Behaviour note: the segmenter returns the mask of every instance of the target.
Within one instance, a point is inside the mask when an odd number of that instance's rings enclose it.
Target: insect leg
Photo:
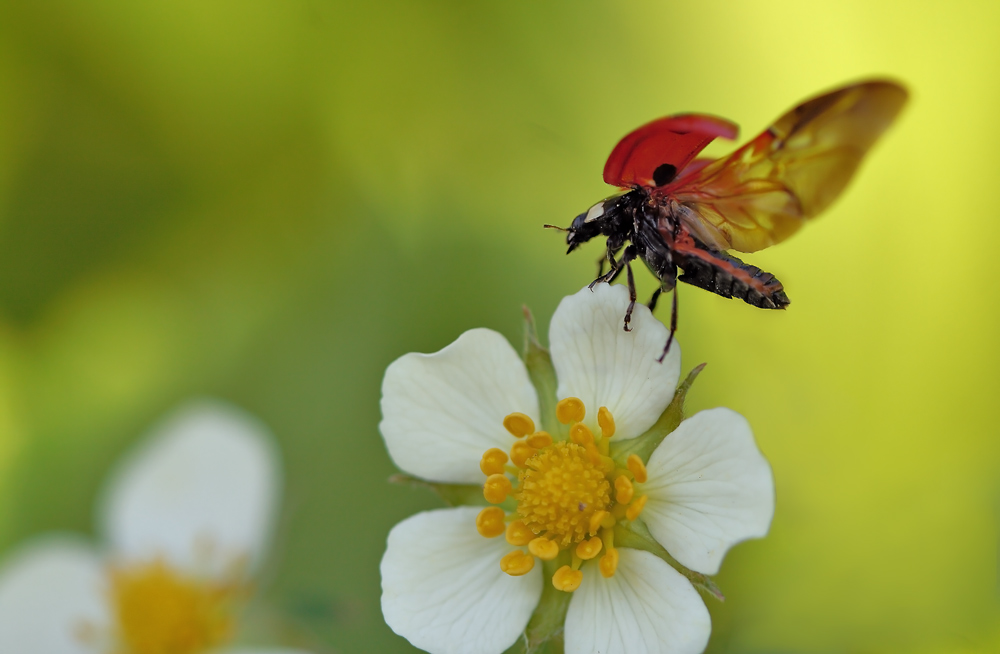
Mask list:
[[[631,331],[630,322],[632,314],[637,298],[633,273],[630,263],[626,263],[628,288],[630,299],[630,303],[627,309],[624,320],[624,329],[627,333]]]
[[[609,262],[609,270],[607,274],[601,274],[603,271],[603,259],[599,261],[599,276],[589,284],[588,288],[592,289],[597,284],[603,281],[609,281],[609,276],[612,280],[615,275],[616,277],[620,265],[618,261],[616,261],[612,251],[608,250],[606,257]]]
[[[623,258],[619,263],[616,269],[612,270],[600,281],[604,281],[608,283],[612,283],[618,276],[622,270],[626,268],[627,263]]]
[[[676,286],[673,291],[671,321],[670,330],[667,342],[661,355],[658,360],[658,362],[662,363],[670,348],[677,328],[678,304],[678,289]]]
[[[657,304],[658,299],[662,292],[662,288],[658,288],[654,292],[648,304],[647,305],[650,311],[653,312]]]
[[[605,261],[610,262],[612,269],[616,263],[615,258],[617,253],[622,249],[621,247],[615,248],[609,246],[605,254],[600,257],[597,262],[598,266],[598,280],[604,276],[604,270],[603,270]]]
[[[603,282],[610,283],[616,279],[618,275],[631,259],[635,257],[634,251],[630,256],[631,245],[626,250],[621,260],[615,260],[614,251],[609,249],[607,255],[611,265],[608,273],[598,277],[589,284],[588,288],[592,288],[597,284]]]

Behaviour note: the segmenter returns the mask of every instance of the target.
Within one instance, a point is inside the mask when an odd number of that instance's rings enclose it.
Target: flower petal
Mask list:
[[[682,422],[674,432],[668,435],[651,456],[647,466],[648,480],[641,490],[649,497],[642,516],[652,535],[684,566],[708,575],[717,573],[726,551],[741,540],[766,536],[774,511],[774,487],[770,466],[757,447],[750,426],[742,415],[726,408],[716,408],[701,412]]]
[[[500,558],[513,549],[502,537],[487,539],[479,535],[475,526],[476,508],[462,507],[424,512],[411,517],[396,525],[389,534],[387,549],[381,563],[383,615],[388,625],[415,646],[434,654],[499,654],[513,644],[524,630],[541,594],[542,586],[541,566],[536,565],[527,575],[513,578],[500,570]]]
[[[111,550],[122,557],[144,560],[161,555],[182,568],[214,573],[238,559],[252,564],[259,561],[264,552],[279,497],[280,473],[277,450],[265,426],[247,414],[224,403],[204,401],[190,404],[170,415],[121,463],[106,490],[101,517]]]
[[[0,651],[21,654],[90,654],[93,650],[86,640],[88,627],[97,630],[107,628],[110,617],[105,600],[106,580],[100,560],[91,548],[75,540],[64,539],[43,541],[28,544],[7,561],[0,570]]]
[[[399,358],[387,368],[383,382],[381,406],[383,417],[380,427],[391,458],[401,470],[429,480],[450,483],[482,483],[485,479],[479,467],[482,454],[492,446],[508,451],[514,441],[502,426],[503,418],[514,411],[524,413],[540,425],[538,399],[523,363],[506,339],[498,333],[487,329],[474,329],[464,333],[453,343],[434,354],[409,353]]]
[[[627,290],[622,286],[602,283],[563,299],[553,316],[550,328],[550,343],[554,366],[558,377],[558,398],[577,397],[585,403],[587,411],[586,424],[595,429],[598,407],[607,406],[616,421],[616,439],[632,438],[640,435],[653,425],[673,398],[680,372],[680,346],[675,340],[663,362],[658,362],[668,337],[668,330],[644,305],[636,304],[632,316],[630,333],[623,330],[623,321],[629,302]]]
[[[573,593],[565,623],[565,654],[697,654],[703,651],[708,641],[711,629],[710,616],[698,593],[682,575],[652,553],[621,547],[617,572],[610,578],[604,578],[593,564],[585,568],[582,585]]]

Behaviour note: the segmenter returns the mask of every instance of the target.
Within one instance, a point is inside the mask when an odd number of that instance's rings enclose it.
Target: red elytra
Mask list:
[[[662,165],[672,165],[676,171],[683,171],[704,148],[716,138],[736,139],[739,131],[738,126],[724,119],[701,114],[685,114],[658,119],[646,124],[627,135],[615,146],[604,167],[603,178],[606,183],[619,187],[640,186],[656,186],[653,173]]]

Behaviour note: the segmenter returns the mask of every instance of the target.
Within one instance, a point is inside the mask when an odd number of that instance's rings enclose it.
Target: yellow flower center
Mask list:
[[[160,560],[150,563],[115,569],[111,573],[113,603],[118,629],[112,654],[193,654],[205,652],[229,640],[234,630],[233,608],[234,600],[245,591],[241,584],[215,580],[209,581],[179,574]]]
[[[537,453],[526,461],[528,469],[520,474],[520,490],[515,496],[518,501],[517,512],[526,526],[535,534],[543,535],[564,548],[589,536],[591,519],[597,511],[605,511],[610,503],[610,485],[603,471],[593,464],[585,448],[574,443],[557,442]]]
[[[556,441],[545,431],[536,431],[531,417],[514,412],[504,419],[504,426],[516,440],[508,453],[494,447],[484,453],[479,467],[487,477],[483,487],[485,499],[495,505],[505,504],[510,497],[516,500],[516,510],[508,514],[498,506],[487,507],[480,512],[476,522],[479,533],[487,539],[505,535],[507,542],[516,547],[500,560],[501,569],[513,576],[525,575],[534,567],[535,559],[565,562],[552,576],[553,587],[566,592],[576,591],[582,580],[581,564],[599,556],[598,568],[604,577],[615,575],[619,557],[614,545],[614,527],[618,521],[638,519],[647,499],[635,487],[647,480],[643,461],[635,455],[630,456],[625,467],[619,467],[609,456],[609,440],[615,433],[614,417],[606,407],[599,407],[597,421],[601,434],[597,437],[583,421],[587,410],[581,400],[571,397],[559,401],[555,415],[563,425],[569,425],[569,440]]]

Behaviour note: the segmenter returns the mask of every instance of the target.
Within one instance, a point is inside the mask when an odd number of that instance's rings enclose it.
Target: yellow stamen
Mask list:
[[[646,468],[640,457],[635,454],[631,454],[627,460],[627,467],[634,477],[636,482],[641,483],[645,483],[648,477]]]
[[[605,475],[592,464],[583,447],[572,443],[557,442],[528,460],[528,469],[521,474],[521,488],[515,495],[518,501],[517,511],[525,524],[536,534],[544,534],[564,549],[587,537],[592,515],[599,511],[606,511],[610,503],[611,487]]]
[[[637,519],[643,510],[647,500],[648,499],[646,495],[641,495],[633,501],[626,511],[626,518],[631,521]]]
[[[589,523],[589,529],[588,534],[591,535],[595,534],[602,525],[605,518],[610,515],[608,511],[604,510],[600,510],[593,513],[590,518]]]
[[[506,416],[503,421],[503,425],[507,431],[517,438],[521,438],[535,432],[535,426],[533,420],[528,416],[522,413],[515,412]]]
[[[613,576],[618,566],[619,558],[619,554],[617,548],[608,548],[599,561],[599,568],[601,573],[605,578],[609,578]]]
[[[499,504],[505,501],[512,488],[511,480],[505,474],[493,474],[488,477],[484,485],[484,496],[487,501],[493,504]]]
[[[552,444],[553,440],[551,436],[547,432],[539,431],[528,437],[526,441],[530,446],[536,449],[542,449]]]
[[[518,520],[510,523],[507,527],[505,536],[508,543],[517,546],[523,546],[527,544],[537,536],[533,533],[522,521]]]
[[[627,509],[627,505],[620,504],[616,503],[611,507],[611,511],[612,515],[616,521],[624,520],[626,515]]]
[[[531,554],[544,561],[553,560],[559,553],[559,547],[555,542],[543,537],[538,537],[530,541],[528,545],[528,549]]]
[[[507,453],[498,448],[491,448],[483,454],[480,464],[481,471],[487,476],[495,474],[503,473],[508,459]]]
[[[587,426],[581,423],[575,423],[570,430],[570,437],[571,441],[580,445],[585,446],[594,444],[595,440],[593,433]]]
[[[179,575],[160,560],[152,563],[125,569],[112,569],[111,587],[120,644],[114,651],[132,654],[193,654],[213,649],[231,639],[234,628],[231,605],[242,590],[240,585],[206,581]]]
[[[493,538],[505,533],[506,529],[504,522],[505,515],[503,510],[497,507],[488,507],[481,510],[476,519],[476,526],[479,534],[487,538]]]
[[[616,428],[613,416],[607,408],[602,406],[598,412],[598,423],[601,429],[603,438],[611,438],[615,433]]]
[[[583,575],[582,571],[572,569],[569,565],[564,565],[556,571],[552,578],[552,584],[558,590],[566,592],[572,592],[579,588],[582,581]]]
[[[511,576],[521,576],[528,573],[534,566],[534,557],[525,553],[521,550],[514,550],[503,556],[500,562],[501,570]]]
[[[623,475],[616,478],[614,484],[616,490],[616,494],[615,498],[618,503],[623,504],[628,504],[632,499],[634,492],[634,488],[631,481],[625,476]]]
[[[575,549],[576,556],[583,560],[590,560],[597,556],[603,547],[603,543],[600,537],[594,537],[588,540],[580,542]]]
[[[614,549],[614,532],[613,528],[608,527],[603,529],[602,528],[601,537],[602,541],[606,550]]]
[[[580,399],[573,397],[567,397],[557,403],[556,414],[558,421],[563,424],[582,421],[585,415],[585,408],[584,404]]]
[[[477,529],[484,537],[494,538],[504,533],[507,542],[519,548],[504,555],[501,560],[501,570],[512,576],[524,575],[534,568],[536,558],[544,561],[565,560],[568,554],[571,565],[562,565],[552,577],[553,587],[566,592],[574,592],[582,582],[584,561],[597,560],[602,576],[613,576],[619,564],[619,552],[614,546],[614,526],[624,518],[635,519],[641,513],[647,497],[637,497],[633,477],[638,484],[646,478],[645,465],[633,454],[627,462],[628,470],[620,469],[609,455],[609,440],[616,432],[614,417],[607,407],[600,407],[597,415],[600,437],[582,422],[587,410],[581,399],[569,397],[559,402],[556,409],[557,420],[570,426],[568,441],[556,441],[545,431],[535,431],[534,420],[522,413],[512,413],[504,418],[504,427],[517,439],[507,453],[494,447],[483,454],[480,466],[487,478],[484,487],[484,497],[493,504],[502,504],[512,497],[517,501],[517,511],[508,516],[500,507],[488,507],[481,510],[476,519]]]
[[[516,441],[511,449],[510,454],[511,461],[520,468],[525,468],[527,460],[536,454],[539,451],[532,447],[526,441]]]

